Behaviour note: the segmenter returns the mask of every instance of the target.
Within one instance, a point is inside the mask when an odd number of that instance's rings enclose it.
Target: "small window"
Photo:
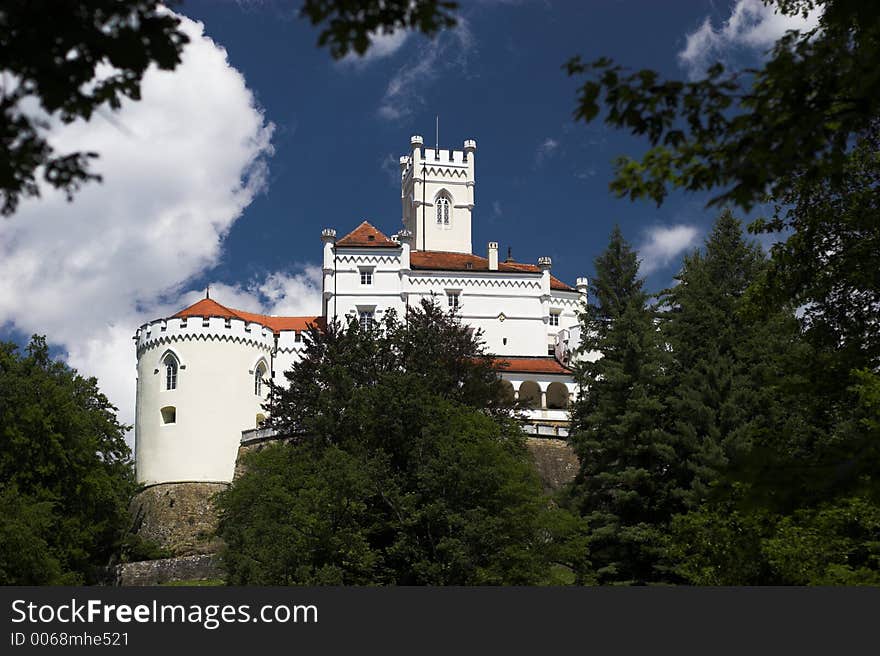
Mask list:
[[[373,285],[373,269],[362,268],[360,271],[360,285]]]
[[[550,315],[550,325],[553,326],[558,326],[559,324],[559,319],[560,313],[558,312],[551,312]]]
[[[449,308],[454,310],[459,308],[460,302],[460,293],[451,291],[447,293],[447,303]]]
[[[264,379],[267,371],[265,364],[262,362],[260,362],[255,371],[254,378],[254,393],[259,396],[262,396]]]
[[[555,356],[555,345],[551,344],[550,344],[547,351],[548,355],[553,356]]]
[[[449,199],[444,196],[439,196],[436,203],[437,213],[436,217],[438,225],[450,225],[450,218]]]
[[[374,313],[371,311],[361,311],[359,314],[359,319],[360,327],[362,331],[369,331],[373,329],[374,323]]]
[[[164,358],[166,390],[174,390],[177,386],[178,366],[176,358],[170,353]]]
[[[168,406],[161,408],[160,413],[161,411],[162,423],[165,425],[172,424],[176,424],[176,408],[173,406]]]

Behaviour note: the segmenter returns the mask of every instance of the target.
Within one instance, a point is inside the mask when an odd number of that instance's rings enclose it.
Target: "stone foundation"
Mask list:
[[[225,483],[186,482],[159,484],[148,487],[135,496],[130,505],[130,511],[134,521],[133,531],[141,537],[152,542],[176,556],[216,553],[221,545],[219,539],[213,536],[218,521],[211,499],[213,495],[227,487]]]
[[[171,582],[190,581],[223,580],[224,574],[215,555],[204,554],[122,564],[116,567],[115,586],[150,586],[159,585]]]
[[[526,441],[526,445],[531,454],[545,491],[555,492],[574,479],[579,469],[579,461],[571,446],[566,440],[558,439],[529,437]]]

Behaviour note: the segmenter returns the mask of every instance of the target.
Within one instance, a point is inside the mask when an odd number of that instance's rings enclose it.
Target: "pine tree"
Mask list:
[[[766,363],[768,354],[761,344],[773,339],[766,331],[771,324],[742,318],[739,306],[745,291],[765,267],[765,260],[759,246],[744,240],[741,223],[726,209],[720,216],[706,242],[705,252],[695,252],[686,256],[674,287],[664,292],[662,302],[664,313],[663,335],[673,354],[674,390],[669,402],[677,442],[692,480],[688,501],[693,507],[702,502],[736,451],[746,446],[749,423],[762,414],[761,395],[756,392],[753,378],[757,368]]]
[[[639,275],[637,257],[616,226],[606,250],[595,262],[596,275],[592,283],[593,302],[582,316],[583,353],[599,352],[600,356],[596,361],[583,360],[575,371],[583,393],[574,407],[571,441],[581,461],[581,469],[571,490],[571,500],[588,522],[590,559],[598,583],[645,583],[671,580],[662,565],[666,526],[673,513],[681,507],[681,483],[678,476],[676,450],[666,426],[667,355],[660,340],[655,313],[647,306],[648,298]]]

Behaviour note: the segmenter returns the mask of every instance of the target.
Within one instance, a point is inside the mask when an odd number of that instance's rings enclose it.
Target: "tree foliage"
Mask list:
[[[338,59],[352,52],[363,55],[370,46],[372,36],[383,33],[390,33],[400,29],[417,30],[427,35],[433,35],[443,29],[453,27],[457,22],[454,13],[459,3],[448,0],[386,0],[369,2],[345,0],[305,0],[299,13],[316,26],[322,26],[318,42],[319,46],[328,46],[332,56]]]
[[[22,197],[39,196],[38,176],[41,172],[46,183],[65,192],[69,198],[86,182],[101,178],[89,170],[89,160],[97,156],[94,152],[57,153],[47,140],[46,133],[52,116],[67,124],[78,119],[87,120],[102,107],[119,108],[123,98],[140,99],[141,79],[150,65],[168,70],[173,69],[181,62],[181,52],[188,39],[178,28],[179,20],[156,0],[91,0],[87,2],[36,0],[9,0],[0,5],[0,71],[3,75],[0,99],[0,214],[11,215]]]
[[[637,256],[624,239],[618,227],[614,229],[607,250],[596,259],[592,290],[595,299],[587,308],[582,321],[583,353],[599,352],[598,360],[583,359],[576,372],[581,391],[572,413],[571,441],[581,461],[581,469],[571,491],[571,501],[588,522],[590,561],[600,583],[646,583],[666,580],[666,573],[661,572],[665,525],[681,504],[680,459],[666,425],[667,355],[661,347],[654,313],[647,306],[648,297],[638,276]]]
[[[355,323],[309,334],[303,356],[286,375],[290,386],[274,390],[270,422],[284,434],[295,436],[292,445],[276,445],[247,457],[245,474],[219,497],[220,533],[227,545],[224,557],[231,582],[241,584],[534,584],[554,581],[554,563],[574,567],[584,550],[574,545],[578,534],[577,520],[544,497],[517,423],[496,402],[501,387],[476,335],[438,307],[428,302],[408,312],[405,323],[390,314],[379,327],[365,332]]]
[[[575,117],[590,122],[606,107],[605,123],[646,138],[652,147],[639,159],[619,157],[611,189],[618,195],[663,201],[671,186],[692,191],[719,191],[710,204],[734,204],[746,209],[764,200],[768,190],[773,197],[783,197],[791,188],[793,175],[811,181],[838,177],[853,140],[867,133],[880,108],[880,80],[875,63],[880,57],[880,7],[875,3],[850,0],[764,0],[783,15],[805,14],[815,8],[822,12],[817,28],[805,32],[790,31],[776,43],[763,67],[730,72],[720,62],[709,68],[705,78],[689,82],[663,79],[655,70],[631,71],[605,57],[588,64],[576,56],[566,66],[570,75],[586,75],[590,78],[581,86]]]
[[[11,343],[0,343],[0,524],[0,582],[4,584],[53,584],[93,583],[101,577],[101,571],[120,550],[129,524],[127,506],[135,487],[129,449],[124,440],[125,427],[118,423],[114,408],[98,388],[95,378],[83,378],[63,363],[50,359],[44,337],[34,337],[23,356]]]

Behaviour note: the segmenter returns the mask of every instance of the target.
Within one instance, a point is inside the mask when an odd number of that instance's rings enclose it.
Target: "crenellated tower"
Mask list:
[[[413,234],[413,249],[417,251],[438,251],[472,253],[471,223],[474,201],[476,141],[472,140],[465,141],[462,150],[436,149],[424,148],[423,137],[416,135],[411,138],[411,153],[400,158],[402,215],[404,228]]]

